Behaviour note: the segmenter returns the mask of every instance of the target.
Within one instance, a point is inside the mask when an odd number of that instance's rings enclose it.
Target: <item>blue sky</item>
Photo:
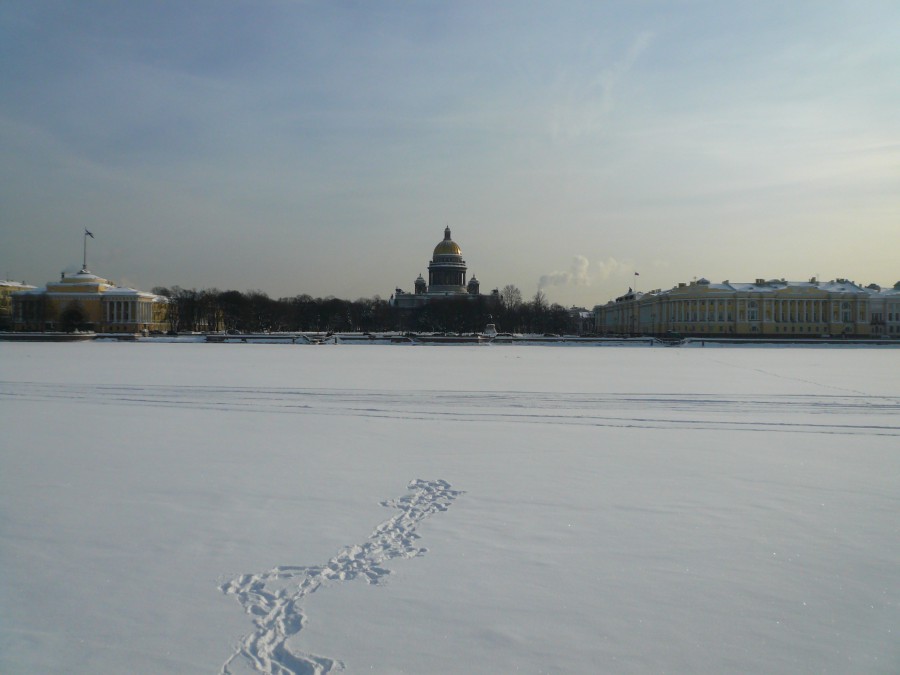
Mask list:
[[[88,267],[122,284],[259,289],[276,296],[388,297],[397,285],[409,291],[448,224],[484,291],[514,283],[528,297],[541,286],[551,301],[593,307],[635,284],[644,291],[703,276],[714,280],[845,278],[891,285],[900,278],[900,8],[897,2],[610,2],[51,2],[6,0],[0,8],[0,275],[39,285],[80,264],[82,227],[93,230]]]

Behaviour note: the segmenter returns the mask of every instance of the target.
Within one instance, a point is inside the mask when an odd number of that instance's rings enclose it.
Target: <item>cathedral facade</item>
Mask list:
[[[414,309],[438,300],[457,298],[475,299],[483,297],[480,293],[480,284],[474,275],[466,282],[467,266],[459,246],[452,238],[450,228],[446,226],[443,239],[434,249],[431,260],[428,265],[428,282],[420,274],[414,282],[414,292],[410,293],[397,288],[390,301],[393,306],[402,309]],[[497,290],[491,295],[498,295]]]

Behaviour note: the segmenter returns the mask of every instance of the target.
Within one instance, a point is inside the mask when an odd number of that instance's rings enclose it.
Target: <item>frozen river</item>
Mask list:
[[[344,671],[348,673],[898,673],[900,667],[900,350],[849,348],[711,348],[456,346],[229,345],[124,343],[0,344],[0,673],[291,673]]]

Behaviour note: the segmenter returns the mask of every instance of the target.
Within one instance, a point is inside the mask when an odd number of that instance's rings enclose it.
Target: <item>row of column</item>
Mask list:
[[[826,300],[774,300],[769,302],[774,303],[773,314],[773,320],[782,323],[829,323],[829,309]]]
[[[760,314],[762,319],[768,322],[772,321],[784,323],[826,323],[839,320],[839,316],[829,317],[833,310],[830,309],[831,301],[825,300],[782,300],[768,299],[762,301],[765,310],[754,318],[748,300],[738,300],[738,307],[744,310],[744,321],[760,320]],[[730,322],[735,319],[734,310],[727,307],[728,300],[708,300],[704,301],[694,299],[676,301],[669,305],[668,320],[677,323],[704,322]]]
[[[104,303],[105,309],[105,322],[110,324],[123,323],[152,323],[152,307],[150,303],[140,302],[133,300],[113,300]]]
[[[669,321],[681,323],[696,322],[717,322],[734,321],[733,309],[729,310],[727,306],[728,300],[709,300],[705,301],[695,300],[679,300],[669,305]]]
[[[437,269],[429,271],[429,285],[446,286],[465,286],[466,283],[465,278],[466,272],[463,270],[455,270]]]
[[[659,305],[652,302],[647,304],[624,302],[606,310],[602,322],[605,326],[625,332],[633,330],[657,330],[662,325],[697,323],[748,323],[762,322],[767,323],[808,324],[853,323],[858,312],[861,322],[865,309],[864,303],[825,299],[797,299],[755,298],[725,299],[695,299],[673,300]]]

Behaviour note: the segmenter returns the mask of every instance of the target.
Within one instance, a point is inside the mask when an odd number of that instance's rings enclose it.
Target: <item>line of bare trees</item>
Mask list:
[[[378,296],[350,301],[332,297],[316,298],[306,295],[274,299],[263,292],[209,289],[185,289],[177,286],[153,288],[153,292],[168,298],[169,323],[173,331],[232,331],[246,333],[292,331],[347,332],[414,331],[471,333],[481,331],[490,323],[494,323],[501,332],[562,334],[573,331],[568,310],[557,304],[549,304],[540,290],[530,301],[523,301],[520,290],[509,284],[498,295],[475,298],[461,297],[432,302],[414,310],[400,310]]]

